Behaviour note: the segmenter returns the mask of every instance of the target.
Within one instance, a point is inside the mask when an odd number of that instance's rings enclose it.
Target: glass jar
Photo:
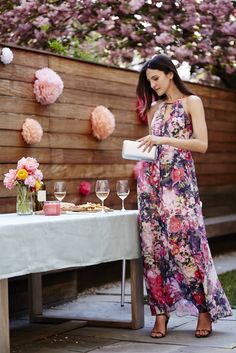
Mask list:
[[[45,216],[54,216],[59,215],[61,214],[60,203],[59,201],[45,201],[44,204],[43,209]]]
[[[32,215],[33,213],[33,204],[32,193],[28,186],[22,185],[17,185],[17,194],[16,211],[18,215]]]

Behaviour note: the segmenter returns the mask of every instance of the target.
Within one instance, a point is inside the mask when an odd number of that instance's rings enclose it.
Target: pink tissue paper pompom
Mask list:
[[[43,135],[43,130],[39,122],[34,119],[30,118],[27,118],[23,124],[22,127],[22,133],[21,133],[24,139],[27,144],[33,144],[38,143],[40,142]]]
[[[83,195],[89,195],[91,191],[91,185],[90,183],[86,181],[82,181],[79,186],[79,193]]]
[[[115,126],[115,118],[113,114],[105,107],[101,105],[96,107],[93,111],[91,115],[92,129],[93,135],[100,140],[103,140],[110,136],[114,130]]]
[[[44,69],[37,70],[35,74],[36,78],[36,79],[34,83],[34,88],[33,90],[36,97],[36,100],[43,105],[51,104],[55,102],[62,92],[64,87],[63,82],[59,75],[55,72],[49,68],[42,68]]]

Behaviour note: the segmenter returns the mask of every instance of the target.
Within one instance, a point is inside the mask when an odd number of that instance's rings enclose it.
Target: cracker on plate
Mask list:
[[[79,205],[70,205],[67,207],[62,209],[65,209],[69,211],[80,212],[100,212],[102,210],[102,206],[98,203],[87,202],[87,203]],[[104,206],[105,211],[111,211],[111,209],[105,206],[105,208]]]

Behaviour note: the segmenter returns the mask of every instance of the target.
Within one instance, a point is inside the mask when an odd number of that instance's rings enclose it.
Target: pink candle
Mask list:
[[[60,202],[58,201],[45,201],[44,204],[43,209],[45,216],[53,216],[60,215],[61,213],[60,206]]]

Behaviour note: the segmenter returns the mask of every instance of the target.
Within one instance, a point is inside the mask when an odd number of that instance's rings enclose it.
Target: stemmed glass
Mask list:
[[[57,200],[61,202],[63,200],[66,195],[66,183],[62,181],[58,181],[54,183],[54,195]]]
[[[128,180],[118,180],[116,184],[116,189],[118,197],[122,200],[122,207],[121,211],[125,211],[124,202],[125,198],[129,195],[130,190],[129,187]]]
[[[108,196],[110,192],[110,190],[108,180],[97,180],[96,183],[95,188],[96,196],[101,200],[102,204],[102,211],[100,212],[104,213],[105,212],[104,207],[104,201]]]

